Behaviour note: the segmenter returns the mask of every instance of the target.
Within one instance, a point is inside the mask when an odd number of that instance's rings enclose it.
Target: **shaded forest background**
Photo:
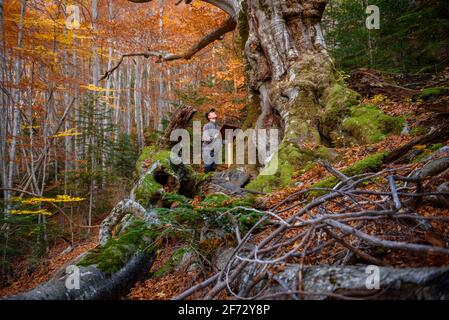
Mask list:
[[[17,274],[17,262],[30,273],[44,262],[51,247],[80,245],[97,235],[98,224],[116,203],[126,195],[136,178],[134,171],[136,160],[143,147],[157,141],[173,111],[181,105],[191,105],[201,112],[213,107],[219,110],[221,121],[235,121],[247,114],[246,88],[240,36],[237,31],[205,49],[188,61],[158,63],[157,58],[127,58],[111,77],[99,81],[104,72],[116,64],[122,54],[144,51],[148,48],[173,52],[181,51],[225,19],[225,15],[219,9],[200,2],[176,6],[171,2],[158,1],[142,5],[135,5],[126,1],[64,1],[10,0],[0,2],[1,69],[0,166],[2,193],[1,210],[2,230],[0,234],[1,284],[8,284]],[[449,65],[449,6],[447,1],[380,1],[369,1],[370,5],[380,6],[381,26],[379,30],[368,30],[365,26],[367,0],[332,0],[326,11],[324,26],[326,42],[339,70],[345,75],[358,68],[370,68],[404,74],[417,73],[422,74],[439,72]],[[77,5],[80,9],[81,25],[74,29],[67,28],[66,21],[70,13],[68,5]]]

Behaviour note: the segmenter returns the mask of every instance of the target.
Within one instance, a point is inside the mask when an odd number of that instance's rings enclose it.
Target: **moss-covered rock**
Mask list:
[[[417,95],[417,98],[424,100],[428,100],[428,99],[445,95],[449,95],[449,87],[433,87],[429,88],[426,88],[422,90],[422,92]]]
[[[343,173],[348,176],[352,176],[368,172],[372,172],[378,170],[383,164],[383,160],[388,156],[388,152],[379,152],[370,155],[350,166],[342,170]]]
[[[377,106],[369,104],[350,107],[351,114],[350,117],[344,120],[342,126],[344,131],[354,138],[356,142],[364,144],[369,143],[375,143],[385,139],[386,135],[393,133],[399,134],[403,128],[405,121],[402,117],[392,117],[382,112]]]
[[[101,271],[108,273],[114,273],[124,266],[129,260],[131,256],[140,253],[145,253],[150,254],[155,252],[156,248],[156,244],[155,240],[157,235],[157,230],[153,227],[148,226],[145,222],[138,220],[124,231],[118,238],[111,238],[105,246],[96,248],[89,251],[83,259],[77,263],[80,266],[96,265]]]

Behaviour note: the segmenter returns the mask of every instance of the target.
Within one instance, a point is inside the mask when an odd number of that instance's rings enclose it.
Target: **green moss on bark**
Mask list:
[[[356,140],[356,142],[364,144],[375,143],[385,139],[388,134],[395,133],[400,133],[404,125],[404,119],[401,117],[392,117],[382,112],[377,106],[369,104],[364,105],[354,106],[350,108],[351,113],[350,117],[344,120],[342,126],[343,130]]]
[[[324,91],[323,98],[325,102],[325,107],[324,112],[320,118],[320,130],[321,134],[329,139],[329,141],[336,145],[340,145],[341,133],[341,124],[343,120],[349,113],[350,107],[358,104],[359,102],[360,95],[354,91],[348,88],[341,82],[338,81]]]
[[[161,163],[162,167],[166,168],[168,171],[173,172],[172,166],[170,160],[170,150],[159,150],[154,146],[148,146],[144,147],[136,163],[136,171],[139,177],[145,173],[142,168],[143,164],[147,162],[147,160],[152,160],[149,162],[153,163],[157,161]]]
[[[268,165],[267,167],[263,169],[259,175],[246,186],[247,190],[252,190],[264,192],[270,192],[275,189],[288,186],[292,181],[292,179],[296,172],[313,160],[316,155],[312,151],[304,149],[300,149],[297,143],[285,141],[280,146],[278,152],[278,159],[274,158]]]
[[[136,171],[139,177],[140,176],[143,174],[142,166],[144,162],[152,156],[155,152],[155,147],[153,146],[147,146],[149,147],[144,147],[136,163]]]
[[[102,271],[110,274],[118,271],[126,264],[133,255],[144,252],[150,254],[155,252],[156,248],[153,243],[157,233],[157,231],[151,227],[149,227],[142,221],[136,221],[133,225],[129,227],[117,238],[111,238],[105,246],[93,249],[77,264],[80,266],[86,266],[95,265]]]
[[[162,185],[157,182],[156,181],[153,175],[149,174],[144,177],[144,178],[136,189],[135,192],[136,201],[142,205],[142,206],[147,207],[149,203],[155,200],[159,196],[160,196],[163,189]]]
[[[139,159],[137,165],[137,169],[140,176],[144,175],[135,190],[136,201],[138,201],[142,206],[146,207],[160,197],[163,191],[163,183],[170,184],[170,187],[176,189],[171,191],[178,191],[179,185],[179,180],[191,174],[192,169],[184,166],[182,171],[179,167],[178,173],[170,161],[170,151],[164,150],[156,152],[154,147],[145,147]],[[151,173],[145,174],[142,167],[145,161],[149,161],[145,165],[147,171],[153,164],[158,163],[158,167]]]

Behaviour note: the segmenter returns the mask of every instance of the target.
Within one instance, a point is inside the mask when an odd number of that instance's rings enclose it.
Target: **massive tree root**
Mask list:
[[[207,299],[214,299],[224,290],[235,299],[257,299],[272,298],[295,299],[350,299],[354,298],[377,299],[445,299],[449,298],[449,271],[448,267],[395,269],[387,266],[391,263],[389,256],[399,254],[412,265],[422,265],[422,260],[440,261],[439,265],[446,265],[449,261],[448,239],[434,223],[447,224],[449,220],[443,216],[425,215],[418,207],[430,196],[449,196],[448,192],[428,190],[429,184],[423,182],[430,177],[421,173],[437,167],[431,174],[443,176],[448,168],[447,157],[430,160],[421,170],[410,170],[413,166],[407,165],[374,173],[365,173],[349,176],[324,163],[325,167],[334,176],[330,187],[318,187],[298,191],[265,212],[265,216],[260,220],[243,236],[237,247],[232,250],[227,263],[218,273],[175,298],[183,299],[195,294]],[[257,227],[266,222],[277,224],[278,228],[270,228],[260,235],[256,234]],[[367,284],[374,269],[379,274],[378,286],[372,287]],[[362,188],[368,182],[372,183],[376,188]]]
[[[398,269],[390,267],[356,266],[304,266],[292,264],[294,265],[286,265],[284,271],[272,277],[272,284],[259,299],[303,299],[310,300],[335,299],[356,300],[360,299],[391,300],[434,300],[449,299],[449,268],[406,268]],[[377,289],[373,275],[379,274],[379,285]]]

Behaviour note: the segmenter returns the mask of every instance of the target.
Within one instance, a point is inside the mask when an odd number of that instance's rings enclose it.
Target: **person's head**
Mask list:
[[[215,122],[217,118],[217,114],[216,114],[214,109],[212,109],[207,112],[206,112],[205,116],[208,121],[210,121]]]

